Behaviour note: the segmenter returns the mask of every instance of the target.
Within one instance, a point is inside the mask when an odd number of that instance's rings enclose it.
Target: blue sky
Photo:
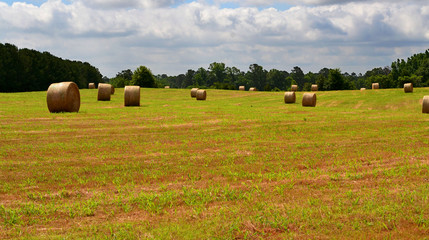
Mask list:
[[[0,42],[14,44],[20,48],[28,48],[49,52],[61,58],[86,61],[99,68],[103,75],[113,78],[116,73],[126,69],[135,69],[141,65],[147,66],[156,74],[178,75],[190,69],[207,68],[213,62],[223,62],[228,66],[234,66],[246,72],[250,64],[256,63],[269,70],[274,68],[289,71],[295,66],[301,67],[304,72],[317,72],[324,67],[339,68],[344,72],[364,73],[372,68],[388,66],[398,58],[406,58],[429,48],[429,1],[425,0],[402,1],[398,0],[301,0],[194,0],[71,0],[27,1],[23,4],[12,5],[13,1],[2,1],[0,3]]]

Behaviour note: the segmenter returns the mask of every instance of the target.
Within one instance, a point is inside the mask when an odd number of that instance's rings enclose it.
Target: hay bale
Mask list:
[[[298,85],[292,85],[291,87],[291,91],[295,91],[294,92],[298,91]]]
[[[284,98],[284,102],[287,103],[295,103],[296,101],[296,97],[295,92],[291,91],[293,92],[285,92]]]
[[[318,85],[314,84],[312,85],[311,86],[311,91],[318,91]]]
[[[163,88],[167,89],[170,89],[170,86],[166,86]]]
[[[201,90],[201,89],[197,91],[196,94],[196,99],[199,100],[206,100],[206,92],[205,90]]]
[[[367,89],[365,88],[361,88],[360,91],[365,91]]]
[[[254,87],[252,87],[248,90],[251,91],[256,91],[258,90]]]
[[[422,113],[429,113],[429,96],[425,96],[423,97],[422,108]]]
[[[140,86],[125,86],[124,91],[124,106],[140,106]]]
[[[111,84],[99,83],[98,88],[98,101],[110,101],[111,97],[111,94],[112,88]]]
[[[95,83],[89,83],[88,86],[89,89],[95,89]]]
[[[113,85],[111,85],[111,95],[114,95],[115,91],[115,89]]]
[[[197,91],[200,89],[198,88],[192,88],[191,91],[191,97],[194,98],[196,97]]]
[[[372,89],[374,90],[375,89],[379,89],[379,83],[372,83]]]
[[[316,93],[304,93],[303,96],[302,102],[302,106],[307,107],[315,107],[316,105]]]
[[[239,86],[239,90],[241,91],[245,91],[245,86]]]
[[[54,83],[50,85],[47,91],[47,104],[49,111],[53,113],[56,112],[78,112],[80,107],[80,94],[78,86],[73,82],[62,82],[60,83]]]
[[[404,92],[407,93],[412,93],[413,91],[413,84],[411,83],[408,83],[404,84]]]

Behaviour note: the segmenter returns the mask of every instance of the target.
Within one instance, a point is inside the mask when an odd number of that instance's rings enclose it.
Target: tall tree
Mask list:
[[[267,85],[266,79],[267,75],[267,71],[263,69],[263,67],[257,64],[252,64],[249,66],[249,70],[247,74],[246,74],[248,77],[251,83],[253,83],[254,87],[255,87],[260,90],[271,90],[271,86]]]
[[[302,90],[305,82],[305,76],[301,68],[297,66],[295,66],[291,71],[291,76],[296,83],[297,83],[298,87],[298,88]]]
[[[275,69],[271,69],[267,74],[267,81],[273,88],[277,88],[281,90],[286,90],[288,85],[289,86],[290,86],[290,82],[287,82],[286,79],[288,77],[288,73],[286,71],[282,71]]]
[[[155,80],[155,79],[152,73],[148,68],[144,66],[140,66],[134,71],[131,83],[133,85],[139,86],[141,87],[152,88],[156,87]]]
[[[210,73],[209,81],[208,83],[210,86],[214,84],[215,82],[219,83],[223,83],[226,76],[226,68],[224,63],[222,63],[212,62],[209,67]]]

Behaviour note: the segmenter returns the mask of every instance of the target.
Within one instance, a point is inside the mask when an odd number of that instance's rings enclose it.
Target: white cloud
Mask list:
[[[183,0],[71,0],[74,2],[79,2],[87,6],[92,8],[103,9],[108,9],[129,8],[155,8],[171,6],[178,3],[183,2]]]
[[[50,52],[60,57],[87,61],[99,68],[103,74],[111,76],[124,69],[134,69],[140,65],[146,65],[155,73],[180,74],[188,69],[207,68],[211,62],[221,61],[247,72],[249,64],[257,63],[268,69],[275,68],[288,70],[298,65],[305,71],[317,71],[324,67],[338,67],[347,72],[360,72],[376,67],[388,65],[398,57],[403,58],[426,49],[429,42],[429,4],[421,2],[395,2],[389,3],[366,1],[356,1],[351,3],[317,6],[296,6],[283,11],[272,8],[262,9],[247,7],[233,8],[219,8],[217,4],[211,5],[203,1],[182,4],[176,7],[164,7],[179,2],[172,0],[159,1],[135,0],[122,1],[78,0],[66,4],[58,0],[50,0],[39,7],[21,3],[10,6],[0,3],[0,42],[7,42],[15,44],[19,47],[27,47]],[[258,4],[258,1],[244,1],[248,4]]]

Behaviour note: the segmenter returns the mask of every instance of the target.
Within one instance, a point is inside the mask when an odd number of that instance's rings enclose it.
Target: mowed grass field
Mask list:
[[[427,239],[429,235],[429,114],[422,114],[422,98],[429,93],[429,88],[415,88],[413,93],[405,94],[402,89],[318,92],[316,108],[301,107],[302,92],[297,92],[297,104],[283,104],[283,93],[207,90],[207,101],[197,101],[190,98],[190,90],[168,89],[141,89],[141,107],[123,107],[123,89],[117,89],[110,102],[97,102],[97,90],[82,89],[80,113],[49,114],[46,102],[46,92],[16,93],[0,93],[0,239],[16,238],[31,239],[268,239]]]

